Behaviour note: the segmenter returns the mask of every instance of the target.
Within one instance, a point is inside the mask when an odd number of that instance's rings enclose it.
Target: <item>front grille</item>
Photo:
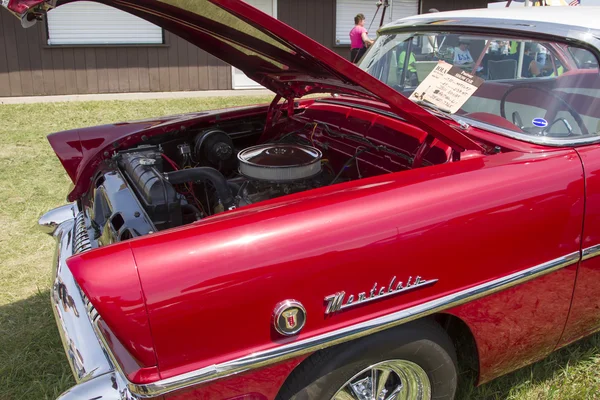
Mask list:
[[[92,248],[87,229],[85,222],[84,212],[79,212],[76,217],[75,222],[74,249],[74,254],[80,253],[91,249]]]

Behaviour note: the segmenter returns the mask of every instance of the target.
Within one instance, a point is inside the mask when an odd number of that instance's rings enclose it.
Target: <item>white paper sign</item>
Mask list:
[[[446,62],[440,61],[433,70],[419,85],[410,97],[411,100],[423,100],[451,113],[456,113],[484,82],[484,80]]]

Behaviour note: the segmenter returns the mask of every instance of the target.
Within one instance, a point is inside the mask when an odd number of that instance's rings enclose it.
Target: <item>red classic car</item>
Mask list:
[[[457,356],[477,359],[479,385],[531,362],[600,329],[600,98],[598,9],[578,7],[465,11],[417,16],[384,26],[358,67],[286,25],[237,0],[105,0],[108,4],[162,26],[231,64],[277,94],[271,104],[166,117],[55,133],[47,138],[74,184],[66,205],[42,216],[40,226],[58,241],[51,303],[77,383],[62,399],[200,398],[205,399],[453,399],[457,383]],[[33,0],[2,1],[29,26],[55,4]],[[456,342],[474,342],[472,354],[456,351]],[[335,93],[331,96],[303,98],[316,93]]]

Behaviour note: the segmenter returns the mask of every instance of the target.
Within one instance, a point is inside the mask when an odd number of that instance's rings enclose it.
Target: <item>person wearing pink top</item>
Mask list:
[[[360,13],[354,18],[355,24],[354,28],[350,31],[351,51],[351,55],[350,59],[353,63],[357,63],[362,57],[366,51],[367,47],[371,45],[373,41],[369,39],[367,30],[364,26],[365,18],[364,14]]]

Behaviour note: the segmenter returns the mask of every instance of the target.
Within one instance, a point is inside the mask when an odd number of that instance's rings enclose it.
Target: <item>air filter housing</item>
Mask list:
[[[275,182],[288,182],[310,178],[320,173],[322,153],[316,148],[307,146],[292,144],[265,144],[247,148],[238,153],[239,165],[239,170],[241,174],[251,179]]]

